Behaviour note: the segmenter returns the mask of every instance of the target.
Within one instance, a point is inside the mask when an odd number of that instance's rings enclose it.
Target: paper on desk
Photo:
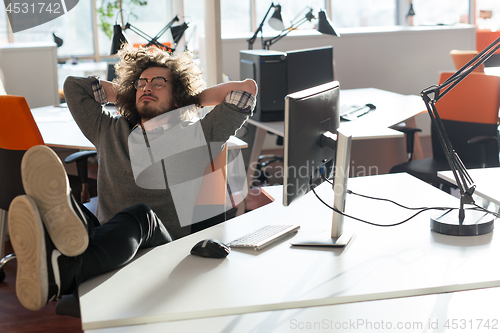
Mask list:
[[[53,116],[40,116],[36,117],[36,115],[34,118],[37,123],[54,122],[69,122],[73,121],[73,118],[71,114],[63,114],[65,115]]]

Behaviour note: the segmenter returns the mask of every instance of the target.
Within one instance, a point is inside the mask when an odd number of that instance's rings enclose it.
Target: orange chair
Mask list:
[[[456,69],[458,70],[468,63],[471,60],[478,54],[478,50],[452,50],[451,49],[450,54],[452,58]],[[482,64],[475,69],[474,68],[474,72],[483,73],[484,73],[485,64]]]
[[[195,212],[199,217],[204,219],[199,222],[192,225],[192,232],[197,232],[209,227],[225,221],[230,216],[234,213],[236,208],[233,199],[232,194],[228,192],[227,173],[227,167],[228,149],[226,144],[223,150],[215,157],[213,161],[205,170],[198,195],[195,202],[196,206]],[[231,208],[227,207],[228,202],[231,203]]]
[[[7,213],[10,203],[16,196],[24,194],[24,189],[22,184],[20,167],[22,158],[25,152],[34,145],[44,145],[44,141],[34,120],[29,107],[24,97],[8,95],[0,95],[0,113],[2,120],[0,123],[0,183],[2,187],[0,190],[0,283],[4,278],[3,265],[8,261],[15,258],[14,254],[4,257],[4,246],[6,230]],[[79,183],[79,179],[75,181],[75,177],[70,176],[70,183],[75,184]],[[88,152],[88,154],[95,154],[95,152]],[[81,158],[86,160],[87,156]],[[83,185],[80,187],[84,188],[87,186]]]
[[[32,146],[44,144],[42,137],[34,121],[27,103],[24,98],[15,96],[1,95],[0,101],[2,120],[0,123],[0,183],[3,187],[0,191],[0,259],[0,268],[1,272],[0,281],[4,279],[3,265],[10,260],[16,258],[12,253],[4,258],[4,243],[7,227],[6,223],[7,219],[7,212],[11,201],[18,195],[24,194],[24,191],[21,179],[20,166],[24,152]]]
[[[205,170],[205,171],[196,201],[196,205],[225,205],[227,193],[226,181],[227,173],[227,143],[225,147],[216,157],[213,162]]]
[[[453,147],[467,168],[478,168],[500,166],[498,144],[499,137],[498,128],[498,119],[500,104],[500,77],[487,75],[479,73],[471,73],[436,104],[437,110]],[[449,170],[449,166],[435,130],[431,125],[431,133],[433,158],[410,161],[397,165],[390,170],[391,173],[400,172],[406,172],[415,176],[436,186],[445,185],[437,176],[437,171]],[[453,72],[445,72],[440,75],[439,83],[443,82],[451,76]]]

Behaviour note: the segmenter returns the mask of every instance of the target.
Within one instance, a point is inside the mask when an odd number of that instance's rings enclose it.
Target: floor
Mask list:
[[[4,282],[0,283],[0,333],[33,333],[37,332],[66,333],[78,333],[83,332],[81,328],[81,320],[76,318],[56,315],[54,310],[56,302],[50,302],[47,306],[40,310],[35,312],[25,309],[19,302],[16,296],[15,287],[15,278],[17,266],[16,260],[11,260],[3,267],[6,274]],[[6,243],[6,253],[12,253],[12,249],[9,242]]]

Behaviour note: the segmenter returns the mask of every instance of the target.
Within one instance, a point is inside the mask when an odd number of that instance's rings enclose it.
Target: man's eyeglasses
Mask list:
[[[147,78],[141,78],[137,79],[134,83],[134,87],[138,90],[144,90],[148,82],[152,82],[151,83],[154,89],[161,89],[165,84],[168,80],[164,77],[158,76],[159,77]]]

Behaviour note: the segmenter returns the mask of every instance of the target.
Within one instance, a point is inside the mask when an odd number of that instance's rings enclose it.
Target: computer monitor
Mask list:
[[[340,211],[344,211],[350,160],[351,136],[340,130],[339,99],[340,88],[337,80],[287,95],[285,101],[284,175],[283,180],[283,205],[288,206],[310,191],[312,186],[317,186],[326,178],[330,178],[334,174],[334,201],[333,206]],[[305,240],[293,245],[322,246],[345,246],[352,235],[343,232],[343,215],[333,211],[331,237],[326,239],[319,239]]]
[[[107,81],[108,81],[112,82],[116,77],[115,66],[114,68],[115,64],[113,63],[109,63],[107,69]]]
[[[324,47],[289,51],[286,53],[287,71],[287,94],[289,94],[326,83],[330,82],[334,80],[334,69],[333,48],[330,46]]]

